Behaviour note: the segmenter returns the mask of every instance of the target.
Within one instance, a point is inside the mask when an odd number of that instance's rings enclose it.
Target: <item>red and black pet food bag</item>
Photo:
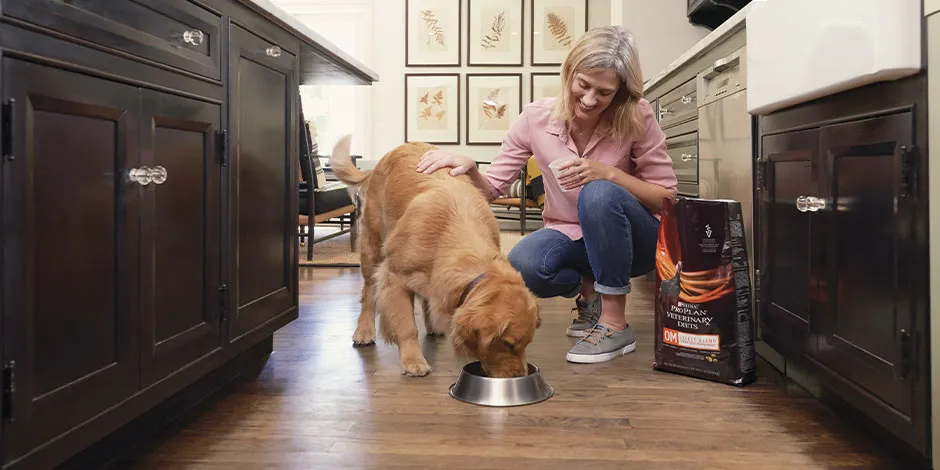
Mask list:
[[[688,198],[667,199],[663,206],[656,252],[655,330],[656,332],[653,369],[724,383],[742,386],[753,382],[756,378],[754,342],[754,329],[748,261],[741,206],[737,201]]]

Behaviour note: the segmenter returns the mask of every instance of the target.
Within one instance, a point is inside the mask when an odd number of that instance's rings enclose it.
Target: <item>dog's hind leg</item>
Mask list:
[[[357,326],[352,338],[355,346],[365,346],[374,344],[376,337],[375,321],[376,311],[376,282],[374,278],[374,273],[375,265],[374,254],[371,252],[369,244],[363,242],[361,252],[361,270],[363,278],[363,285],[361,293],[361,309]]]
[[[414,295],[407,287],[404,281],[396,274],[389,271],[387,263],[383,263],[378,269],[377,284],[377,306],[381,319],[381,330],[384,338],[389,342],[397,345],[399,350],[401,369],[402,375],[413,376],[424,376],[430,373],[431,369],[422,352],[418,340],[418,331],[415,318],[414,303]]]

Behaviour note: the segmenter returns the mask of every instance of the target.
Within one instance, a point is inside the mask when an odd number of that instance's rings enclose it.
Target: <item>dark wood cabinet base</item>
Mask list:
[[[779,111],[760,119],[760,161],[757,168],[759,202],[756,217],[759,314],[763,340],[786,357],[786,372],[801,382],[818,384],[817,396],[878,428],[902,455],[914,456],[912,461],[922,463],[930,457],[930,374],[928,313],[927,163],[928,159],[926,73],[908,78],[870,85]]]
[[[0,5],[0,335],[0,469],[91,468],[169,419],[237,377],[246,375],[272,347],[272,334],[298,317],[298,244],[299,88],[302,62],[324,70],[307,70],[307,77],[340,77],[361,83],[366,73],[323,46],[311,53],[311,40],[249,0],[122,0],[118,1],[4,0]]]
[[[181,391],[166,397],[140,397],[145,401],[161,400],[159,405],[141,414],[104,439],[99,441],[60,465],[58,470],[85,470],[93,468],[107,468],[110,463],[131,452],[139,445],[155,435],[177,423],[185,422],[187,418],[197,413],[205,406],[211,405],[213,398],[223,395],[244,380],[250,380],[257,376],[265,365],[273,349],[273,337],[269,336],[237,356],[217,366]],[[21,468],[38,468],[27,465],[24,461]]]

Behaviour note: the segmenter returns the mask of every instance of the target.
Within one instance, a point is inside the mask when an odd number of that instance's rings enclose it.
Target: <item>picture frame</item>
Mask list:
[[[467,66],[524,66],[524,17],[525,11],[524,0],[513,1],[507,0],[468,0]]]
[[[546,97],[559,95],[561,91],[562,86],[560,82],[560,73],[554,72],[532,72],[530,75],[530,103]]]
[[[560,66],[573,45],[587,30],[588,6],[587,0],[532,0],[530,44],[531,54],[530,60],[532,66]]]
[[[462,16],[463,0],[405,0],[405,67],[459,67],[463,64],[461,58],[462,40]]]
[[[522,73],[467,73],[466,78],[466,145],[500,145],[513,122],[521,114],[522,104]]]
[[[405,74],[405,142],[424,142],[437,145],[460,145],[461,110],[460,105],[460,75],[456,73],[419,73],[415,74]]]

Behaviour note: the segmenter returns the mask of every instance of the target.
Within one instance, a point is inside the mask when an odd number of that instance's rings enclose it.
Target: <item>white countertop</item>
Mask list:
[[[336,61],[338,66],[343,66],[363,78],[368,78],[372,83],[379,80],[378,74],[370,69],[347,53],[342,50],[269,0],[238,0],[250,7],[263,11],[279,21],[292,33],[303,41],[305,49],[309,48],[320,55],[326,54],[333,57],[325,57],[332,61]],[[302,74],[306,68],[304,63],[306,50],[301,50]]]
[[[744,27],[745,18],[749,9],[753,5],[752,1],[711,32],[655,76],[649,79],[644,85],[644,91],[647,91],[669,76],[675,71],[687,63],[704,53],[714,44]]]

